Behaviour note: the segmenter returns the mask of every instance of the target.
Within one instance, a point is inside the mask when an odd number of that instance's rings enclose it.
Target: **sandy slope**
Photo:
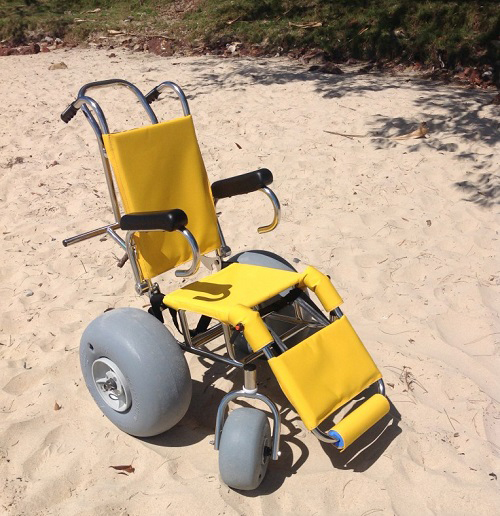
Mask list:
[[[110,59],[105,51],[77,50],[1,59],[0,164],[1,297],[0,326],[0,512],[13,515],[64,514],[355,514],[493,514],[500,503],[498,487],[499,406],[498,231],[498,112],[486,104],[491,94],[434,85],[411,77],[314,75],[288,60],[163,59],[142,54],[121,53]],[[78,342],[84,327],[107,307],[143,306],[146,301],[134,295],[131,271],[115,267],[116,244],[98,239],[65,249],[61,239],[112,220],[92,132],[81,114],[66,127],[58,115],[85,82],[112,77],[128,78],[146,92],[161,80],[175,80],[187,91],[210,177],[215,179],[266,166],[275,172],[274,188],[283,203],[283,222],[273,234],[259,236],[254,229],[271,219],[270,208],[261,194],[221,202],[223,228],[233,249],[268,248],[298,262],[298,268],[309,262],[331,275],[345,301],[344,308],[385,375],[395,418],[382,424],[341,456],[306,433],[293,412],[284,411],[282,455],[257,493],[243,495],[222,486],[217,474],[217,455],[211,447],[216,406],[223,394],[241,379],[219,367],[206,370],[195,357],[188,358],[195,384],[191,410],[177,428],[147,444],[120,432],[101,415],[88,394],[79,371]],[[98,93],[113,129],[122,129],[142,120],[138,106],[125,91]],[[394,141],[386,137],[411,131],[424,119],[431,129],[427,140]],[[260,378],[264,389],[282,404],[283,398],[265,370]],[[176,116],[180,106],[166,101],[157,105],[159,115]],[[122,476],[108,466],[133,463],[136,473]],[[344,137],[325,133],[323,129],[349,134],[370,135],[375,137]],[[63,60],[69,68],[49,72],[49,64]],[[163,290],[179,283],[168,273],[162,282]]]

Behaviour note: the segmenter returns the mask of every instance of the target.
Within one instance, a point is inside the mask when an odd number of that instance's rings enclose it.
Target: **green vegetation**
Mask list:
[[[320,49],[332,60],[359,59],[387,59],[408,62],[437,63],[452,67],[458,64],[469,65],[492,63],[498,60],[500,18],[497,0],[470,1],[424,0],[143,0],[30,0],[18,1],[0,0],[0,38],[19,44],[40,34],[61,37],[77,42],[110,29],[123,30],[135,34],[162,34],[176,39],[180,47],[219,51],[232,42],[241,42],[243,51],[259,54],[294,51],[299,54],[310,49]]]

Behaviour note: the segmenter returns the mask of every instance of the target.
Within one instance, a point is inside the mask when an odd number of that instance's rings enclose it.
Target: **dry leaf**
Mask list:
[[[236,141],[235,144],[236,145],[238,149],[242,149],[242,148]]]
[[[67,69],[68,67],[64,62],[60,62],[60,63],[51,64],[48,69],[50,70],[54,70]]]
[[[429,129],[427,124],[426,122],[422,122],[416,130],[411,132],[407,134],[402,135],[393,137],[390,139],[399,140],[404,140],[414,138],[418,139],[419,138],[425,138],[428,133]]]
[[[429,228],[432,224],[431,220],[426,220],[427,225]]]
[[[56,401],[54,405],[54,410],[57,411],[61,409],[62,407],[63,406],[59,405]]]
[[[117,466],[109,466],[109,467],[119,471],[123,471],[129,473],[133,473],[135,472],[135,468],[131,465],[121,465]]]

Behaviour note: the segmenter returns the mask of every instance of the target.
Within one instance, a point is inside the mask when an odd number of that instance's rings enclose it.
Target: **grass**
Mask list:
[[[497,0],[470,1],[424,0],[166,0],[161,1],[149,0],[35,0],[13,1],[0,0],[0,38],[19,44],[41,34],[64,38],[77,42],[110,29],[125,29],[136,34],[156,32],[176,38],[184,46],[219,51],[229,42],[241,42],[243,48],[261,54],[292,51],[299,54],[310,49],[322,50],[330,59],[342,61],[351,58],[365,60],[384,59],[450,66],[493,63],[499,60],[500,17]]]

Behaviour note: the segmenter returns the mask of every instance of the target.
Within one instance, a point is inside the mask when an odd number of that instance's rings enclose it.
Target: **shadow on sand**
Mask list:
[[[229,369],[222,364],[210,362],[200,359],[207,366],[202,382],[193,380],[193,398],[188,413],[178,425],[165,433],[151,438],[142,438],[144,442],[156,446],[174,448],[188,446],[201,441],[208,436],[213,436],[218,405],[222,398],[227,393],[213,385],[215,380],[223,378],[233,383],[229,390],[241,389],[242,374],[239,370]],[[309,457],[310,450],[298,434],[305,434],[303,429],[293,424],[301,420],[293,410],[278,385],[267,363],[263,360],[258,366],[259,391],[266,395],[280,407],[282,431],[280,443],[281,456],[277,462],[271,461],[267,474],[262,484],[254,491],[238,491],[246,496],[253,497],[271,493],[279,489],[287,478],[297,473]],[[401,431],[398,425],[400,415],[391,403],[391,412],[349,447],[345,452],[341,453],[331,445],[322,443],[323,450],[329,458],[334,468],[358,471],[365,471],[378,459]],[[236,405],[246,407],[251,406],[243,399],[239,399]]]
[[[348,69],[344,74],[336,75],[310,72],[302,65],[290,62],[269,67],[266,60],[247,61],[235,61],[229,72],[215,73],[213,60],[206,62],[201,60],[192,66],[197,81],[183,85],[190,98],[211,94],[215,90],[226,88],[244,93],[249,86],[295,83],[311,83],[319,96],[338,99],[353,94],[363,97],[366,93],[383,91],[390,95],[392,90],[417,90],[425,93],[414,100],[414,111],[420,118],[418,122],[426,121],[429,127],[429,134],[439,137],[415,140],[408,148],[408,152],[416,152],[424,148],[440,152],[457,152],[458,143],[445,141],[452,138],[459,142],[470,144],[477,142],[492,148],[492,153],[461,152],[454,159],[470,161],[471,169],[466,180],[454,183],[452,187],[462,190],[467,196],[462,199],[486,208],[499,204],[499,177],[494,170],[487,174],[475,175],[474,171],[490,169],[493,165],[493,147],[500,142],[499,119],[485,112],[495,95],[496,91],[471,90],[447,85],[434,81],[413,76],[397,76],[375,72],[360,75],[355,69]],[[408,133],[416,128],[416,118],[402,117],[392,118],[379,114],[367,122],[368,131],[366,135],[376,149],[393,147],[398,144],[389,137]],[[432,111],[432,115],[425,114]]]

